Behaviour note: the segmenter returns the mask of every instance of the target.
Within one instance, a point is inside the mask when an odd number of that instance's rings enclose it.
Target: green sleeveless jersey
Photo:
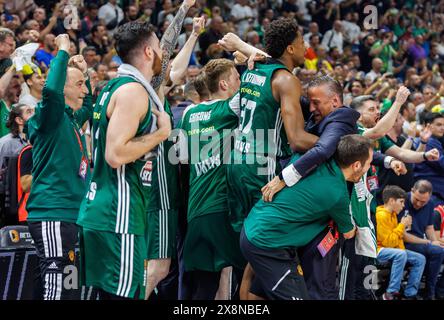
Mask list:
[[[248,70],[242,74],[240,90],[240,118],[239,125],[236,135],[234,157],[235,163],[245,163],[250,164],[254,163],[267,164],[267,157],[276,158],[285,158],[290,156],[291,152],[286,135],[280,111],[280,103],[273,97],[271,82],[274,72],[281,69],[288,70],[283,64],[276,63],[268,64],[256,63],[254,70]]]
[[[355,241],[356,253],[362,255],[374,258],[376,258],[377,251],[376,233],[375,228],[372,222],[371,217],[370,207],[373,197],[367,187],[366,180],[366,175],[364,175],[359,182],[355,183],[352,192],[350,202],[350,209],[355,223],[358,230]]]
[[[177,209],[178,205],[179,182],[178,179],[178,164],[170,161],[169,157],[173,152],[175,156],[175,148],[174,141],[168,139],[159,144],[158,155],[152,162],[148,161],[148,166],[151,162],[152,171],[148,172],[149,178],[147,193],[147,198],[148,206],[147,211],[151,211]],[[164,106],[166,112],[170,115],[171,121],[171,127],[173,127],[173,116],[169,104],[166,100]]]
[[[183,131],[179,143],[179,150],[181,161],[190,163],[188,215],[188,222],[196,217],[219,212],[228,212],[226,166],[230,153],[231,143],[228,142],[234,129],[238,126],[239,102],[239,95],[237,94],[229,100],[213,100],[189,107],[185,111],[179,126]]]
[[[109,120],[106,114],[110,99],[115,91],[122,85],[136,81],[129,77],[119,77],[109,81],[98,97],[95,105],[92,130],[93,144],[93,161],[94,167],[92,177],[86,197],[82,202],[77,223],[81,226],[100,231],[105,231],[126,234],[144,235],[146,221],[146,211],[147,203],[145,195],[146,189],[148,165],[147,160],[139,159],[115,169],[109,166],[105,159],[106,137]],[[151,102],[150,100],[147,114],[137,129],[136,137],[146,134],[152,120],[151,113]],[[127,112],[131,112],[131,104],[129,103]]]

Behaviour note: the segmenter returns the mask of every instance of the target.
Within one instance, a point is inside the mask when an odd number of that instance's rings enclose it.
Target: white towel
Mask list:
[[[119,77],[130,77],[134,79],[141,84],[142,84],[148,93],[151,102],[151,106],[162,112],[164,111],[164,107],[160,99],[155,91],[147,80],[138,69],[133,66],[129,64],[121,64],[119,67],[117,72]],[[152,113],[152,118],[151,127],[147,130],[145,130],[145,133],[151,133],[157,130],[157,117]],[[143,160],[148,160],[152,159],[156,157],[158,152],[157,147],[152,149],[149,153],[144,156]]]
[[[16,49],[15,51],[12,59],[14,64],[17,71],[21,71],[22,70],[24,65],[32,65],[32,58],[35,53],[39,47],[39,43],[29,43],[27,44],[22,46]]]

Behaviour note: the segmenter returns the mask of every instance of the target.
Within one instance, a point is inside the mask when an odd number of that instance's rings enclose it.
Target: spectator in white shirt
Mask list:
[[[319,36],[319,39],[322,39],[322,35],[319,31],[319,27],[317,23],[315,22],[311,22],[308,28],[309,32],[304,35],[304,41],[306,42],[310,42],[310,39],[312,35],[315,35]]]
[[[297,3],[298,9],[298,14],[303,21],[307,22],[311,21],[311,16],[309,13],[307,6],[307,4],[311,2],[311,0],[297,0],[296,5]]]
[[[104,23],[109,31],[114,31],[120,22],[123,20],[124,16],[123,10],[117,5],[117,0],[107,0],[109,1],[105,5],[101,6],[98,12],[98,16]]]
[[[350,44],[359,45],[359,39],[361,31],[360,27],[358,26],[356,22],[358,21],[359,17],[358,13],[356,13],[348,12],[345,16],[345,20],[342,21],[343,32],[344,40]]]
[[[248,29],[250,25],[250,19],[252,19],[254,15],[252,10],[248,5],[248,0],[237,0],[237,2],[233,7],[231,11],[231,14],[232,20],[235,24],[237,28],[238,35],[242,38],[244,38],[245,34],[245,33]]]
[[[382,60],[379,58],[374,58],[372,61],[372,68],[370,72],[366,74],[365,78],[366,84],[371,83],[372,83],[378,78],[382,76],[381,69],[382,71],[383,64]]]
[[[342,30],[342,24],[340,20],[336,20],[333,25],[333,29],[327,31],[324,36],[322,41],[322,45],[323,45],[329,49],[336,47],[339,51],[341,55],[343,52],[343,44],[344,38]]]

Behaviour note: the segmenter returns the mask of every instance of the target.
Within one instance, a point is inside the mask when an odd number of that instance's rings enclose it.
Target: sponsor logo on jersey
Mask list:
[[[261,76],[251,73],[247,73],[244,78],[243,81],[259,86],[264,86],[266,79],[266,77],[265,76]]]
[[[58,267],[56,263],[57,262],[52,262],[48,268],[48,269],[55,270],[53,269],[58,269]]]
[[[10,230],[9,232],[10,238],[13,243],[18,243],[20,241],[20,237],[18,231],[16,230]]]
[[[140,177],[142,181],[142,185],[145,186],[151,186],[152,176],[152,161],[147,161],[143,167],[140,173]]]
[[[100,120],[101,116],[102,115],[98,112],[94,112],[93,115],[93,119],[96,120]]]

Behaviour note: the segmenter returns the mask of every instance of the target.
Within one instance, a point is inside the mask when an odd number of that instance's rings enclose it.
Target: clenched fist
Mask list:
[[[70,41],[68,34],[59,34],[55,39],[55,43],[57,47],[59,50],[63,50],[67,52],[69,52],[70,46],[71,46]]]
[[[398,89],[396,97],[396,101],[394,101],[398,103],[401,105],[405,103],[410,94],[410,90],[406,87],[404,86],[402,86]]]

